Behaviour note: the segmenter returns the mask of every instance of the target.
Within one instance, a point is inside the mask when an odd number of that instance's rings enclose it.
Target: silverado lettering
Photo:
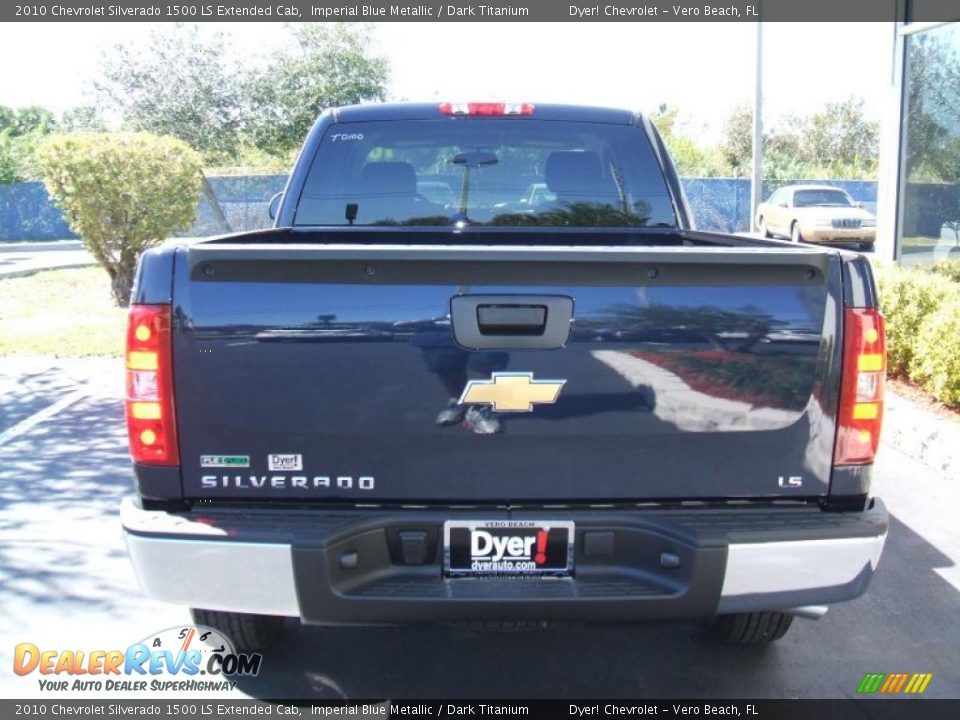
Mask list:
[[[869,262],[859,254],[817,245],[696,230],[668,150],[649,119],[627,110],[504,102],[443,102],[422,104],[370,104],[325,111],[310,131],[283,193],[269,203],[274,228],[152,248],[141,257],[129,315],[127,416],[137,497],[123,501],[122,518],[137,576],[152,598],[196,604],[195,622],[230,633],[241,651],[260,649],[290,616],[310,625],[707,619],[719,640],[744,645],[781,638],[795,617],[814,618],[864,592],[879,562],[889,522],[884,504],[870,492],[883,408],[884,330]],[[694,712],[721,714],[729,707],[705,705]]]
[[[268,486],[275,489],[294,488],[306,489],[311,488],[329,488],[348,489],[373,490],[375,485],[374,477],[362,476],[355,479],[349,476],[332,477],[326,476],[292,476],[274,475],[270,476],[212,475],[205,475],[200,478],[203,488],[231,487],[239,489],[260,489]]]

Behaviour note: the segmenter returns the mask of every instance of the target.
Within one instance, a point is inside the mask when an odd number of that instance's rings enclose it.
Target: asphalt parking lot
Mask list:
[[[925,696],[960,698],[960,483],[888,446],[883,448],[874,489],[885,500],[894,518],[884,557],[871,589],[861,599],[835,607],[820,622],[798,620],[783,641],[765,650],[711,645],[698,625],[576,626],[526,633],[482,633],[443,627],[330,629],[289,627],[284,639],[266,655],[260,676],[240,683],[242,693],[258,698],[475,698],[632,697],[793,698],[852,697],[865,672],[930,672],[934,675]],[[14,643],[31,642],[44,649],[119,649],[163,629],[189,621],[186,609],[149,601],[140,595],[125,555],[118,517],[119,500],[130,491],[121,402],[121,372],[118,360],[60,362],[0,360],[0,608],[0,633],[0,693],[7,698],[41,696],[36,675],[21,678],[10,672]]]

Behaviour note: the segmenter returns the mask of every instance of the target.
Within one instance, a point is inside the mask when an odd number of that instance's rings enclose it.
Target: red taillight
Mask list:
[[[174,414],[171,354],[171,311],[169,305],[132,305],[129,312],[125,356],[126,378],[126,415],[131,454],[136,463],[173,467],[179,464],[179,457]]]
[[[886,363],[884,317],[877,309],[849,308],[844,311],[844,333],[842,371],[837,439],[834,456],[834,465],[867,464],[873,462],[878,448],[883,412],[883,398]]]
[[[490,116],[513,115],[532,115],[535,107],[529,103],[494,103],[484,102],[458,103],[444,102],[439,105],[440,113],[447,115],[469,115]]]

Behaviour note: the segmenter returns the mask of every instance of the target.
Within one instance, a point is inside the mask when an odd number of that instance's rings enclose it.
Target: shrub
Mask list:
[[[42,137],[40,131],[32,131],[23,135],[15,135],[9,128],[0,130],[0,184],[8,184],[36,180],[39,176],[36,158],[36,148]]]
[[[954,282],[960,283],[960,260],[946,260],[935,263],[930,267],[930,271],[937,275],[948,278]]]
[[[930,393],[946,405],[960,408],[960,298],[955,297],[947,300],[923,322],[919,332],[913,357],[910,364],[911,378],[918,382]]]
[[[915,352],[919,332],[924,319],[936,310],[944,299],[960,294],[960,288],[949,280],[918,269],[905,269],[895,265],[876,265],[875,272],[879,287],[880,305],[886,321],[887,353],[888,372],[896,377],[908,374]]]
[[[42,145],[39,156],[42,175],[49,192],[64,212],[73,230],[79,234],[88,250],[109,275],[114,299],[121,306],[127,306],[137,262],[143,251],[162,242],[173,232],[188,227],[195,217],[201,182],[201,156],[180,140],[143,133],[103,133],[53,136]]]

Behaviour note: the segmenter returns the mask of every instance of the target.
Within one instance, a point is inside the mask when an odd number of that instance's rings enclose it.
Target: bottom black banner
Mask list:
[[[729,718],[733,717],[762,720],[827,720],[853,718],[860,720],[956,720],[960,715],[960,699],[890,699],[807,700],[576,700],[448,701],[444,700],[404,701],[377,700],[336,702],[299,700],[270,701],[264,700],[236,700],[210,701],[194,700],[0,700],[0,717],[110,717],[125,716],[161,718],[212,718],[241,716],[327,719],[344,718],[392,719],[397,718],[478,718],[511,717],[553,720],[560,718]]]

